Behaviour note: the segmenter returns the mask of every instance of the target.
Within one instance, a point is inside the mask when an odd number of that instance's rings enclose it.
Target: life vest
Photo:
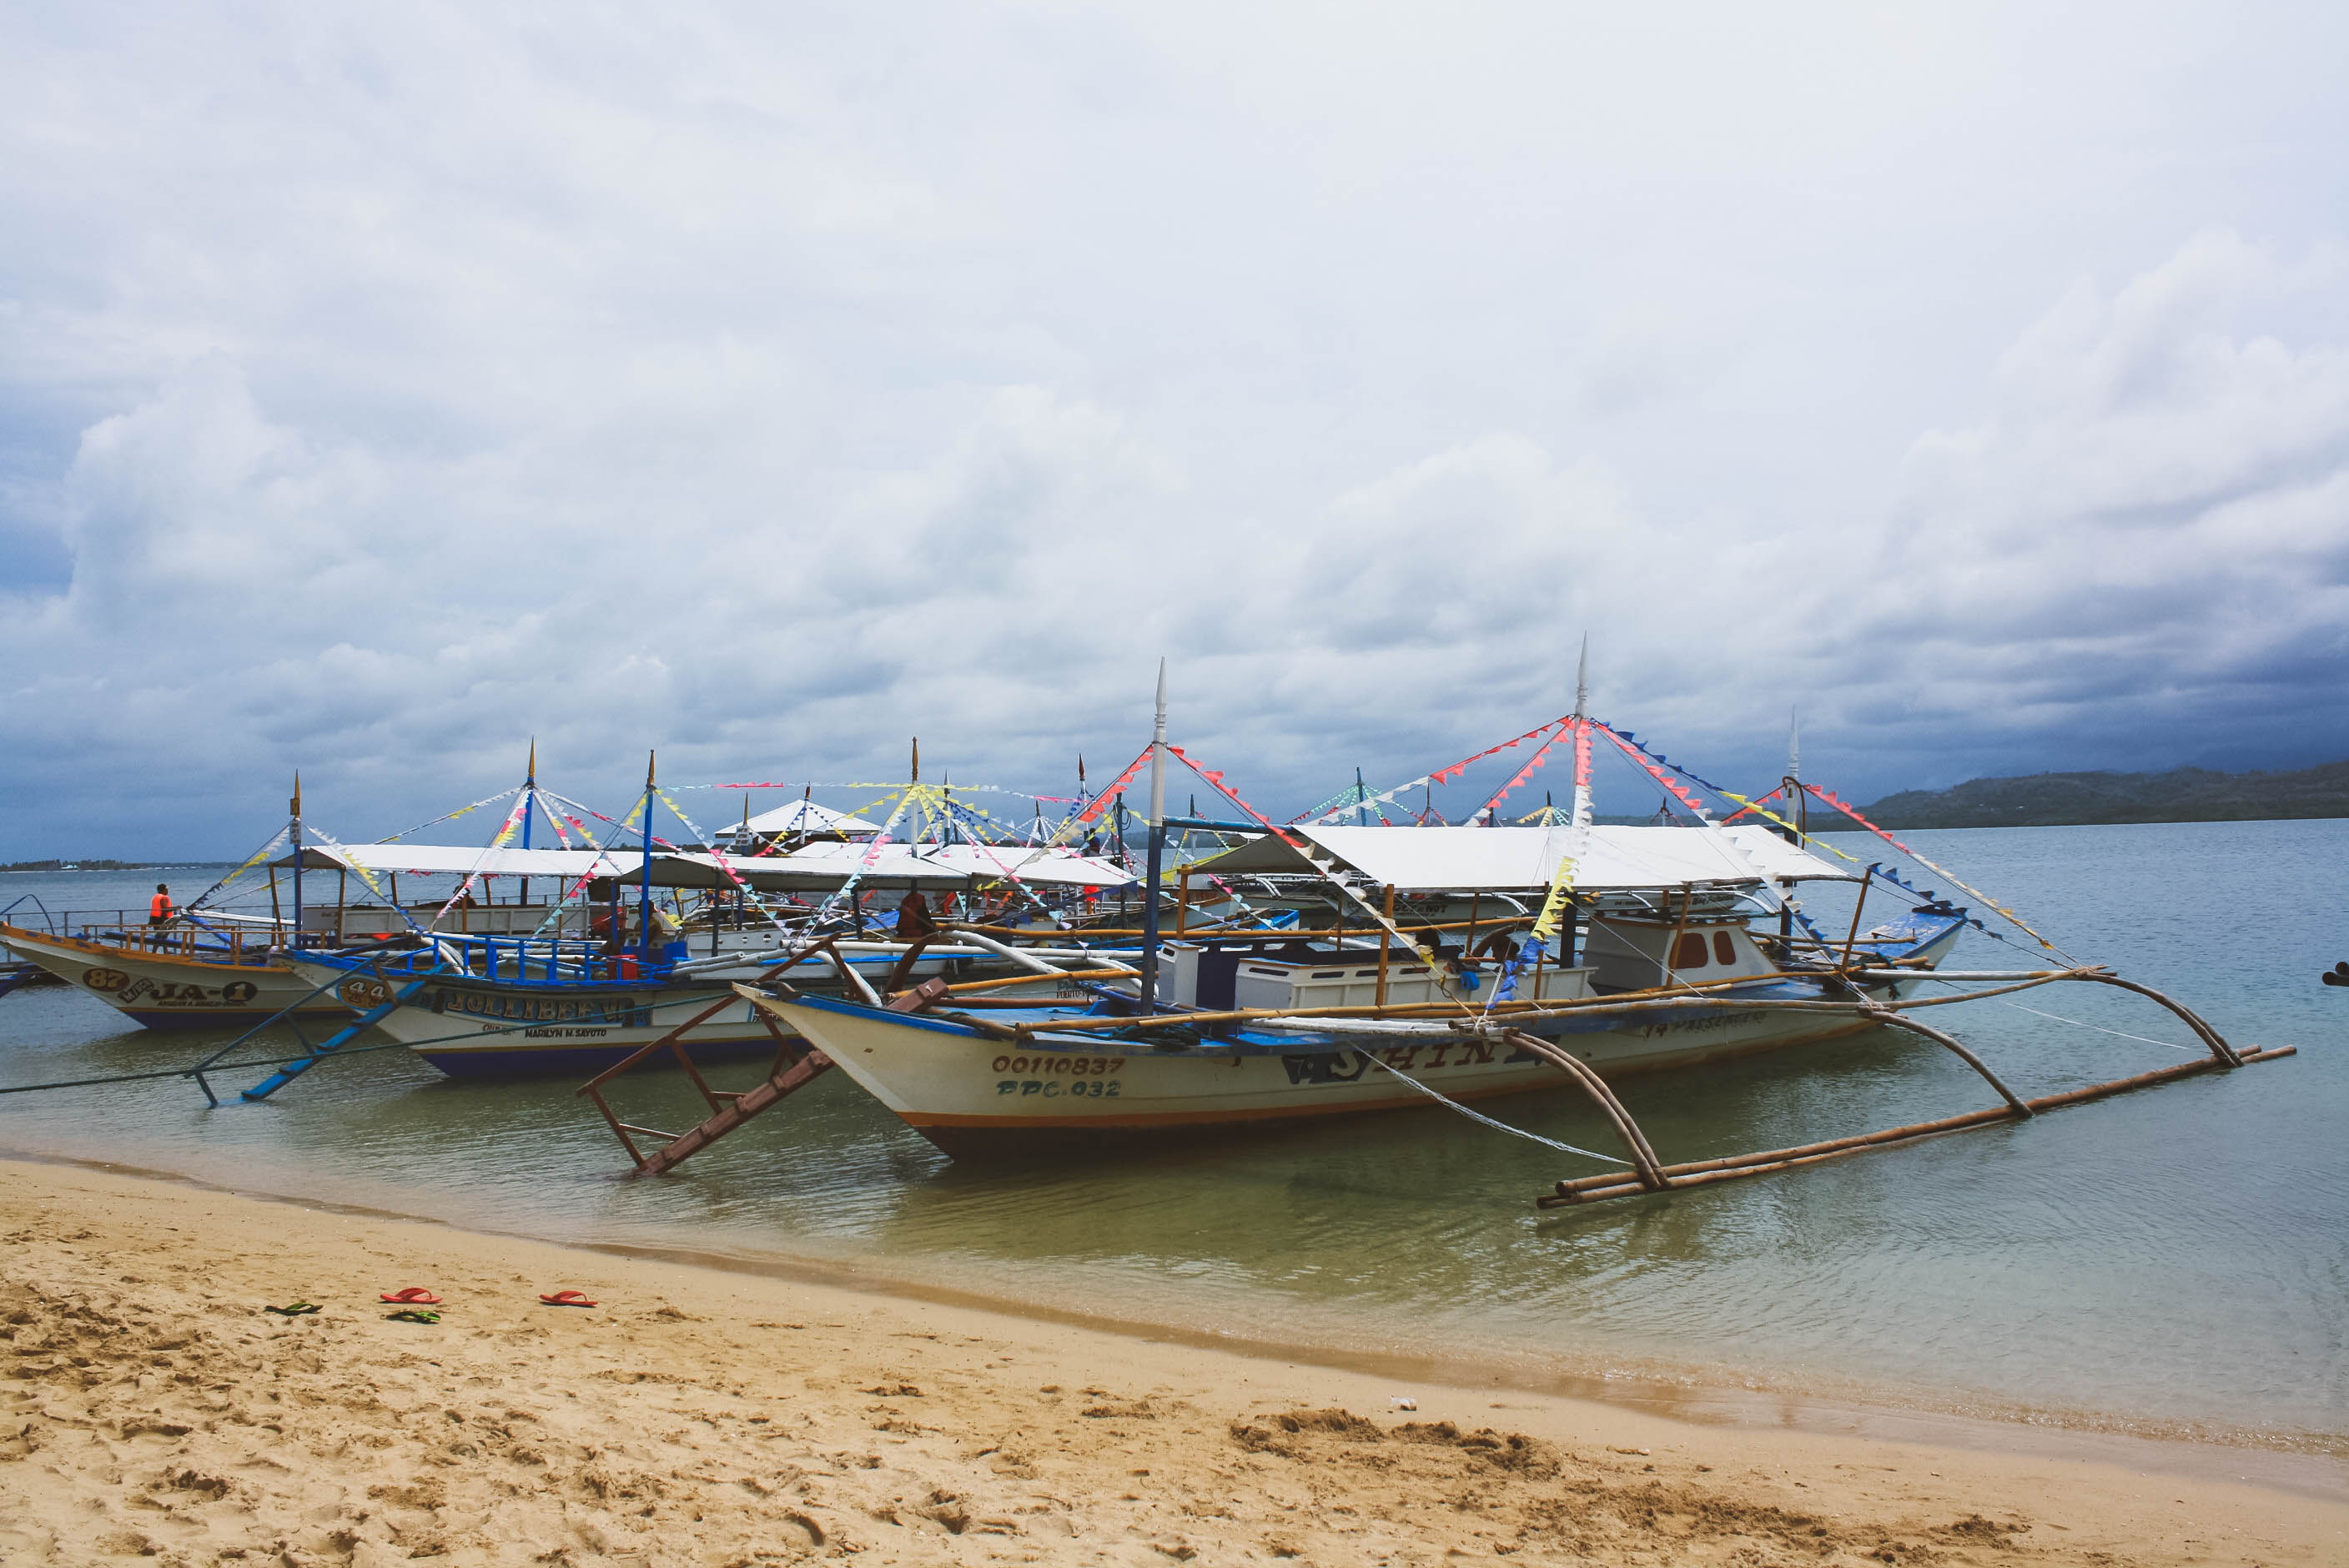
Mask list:
[[[160,920],[172,913],[172,903],[167,894],[159,892],[150,899],[150,918]]]

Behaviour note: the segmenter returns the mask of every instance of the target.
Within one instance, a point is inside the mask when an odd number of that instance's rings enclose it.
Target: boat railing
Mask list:
[[[613,952],[599,942],[563,938],[433,933],[400,948],[377,950],[343,948],[344,959],[362,957],[389,976],[446,972],[503,984],[568,985],[645,981],[665,977],[675,965],[659,958],[647,965],[632,948]]]
[[[256,932],[244,923],[222,923],[208,917],[176,915],[164,924],[150,923],[143,913],[130,910],[49,912],[44,909],[38,928],[47,934],[96,944],[131,953],[227,964],[260,963],[283,934],[281,928],[270,924]],[[25,929],[36,929],[21,920],[10,922]]]

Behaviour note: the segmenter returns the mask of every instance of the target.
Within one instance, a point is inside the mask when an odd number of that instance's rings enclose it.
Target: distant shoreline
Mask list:
[[[1975,779],[1945,789],[1898,791],[1859,810],[1888,830],[2020,826],[2138,825],[2163,822],[2293,820],[2349,818],[2349,759],[2294,771],[2226,773],[2188,767],[2159,773],[2076,772]]]
[[[2100,826],[2127,827],[2222,823],[2250,825],[2272,822],[2336,820],[2349,819],[2349,811],[2313,815],[2231,818],[2200,817],[2178,817],[2124,820],[1971,822],[1960,823],[1905,820],[1889,823],[1863,807],[1863,812],[1880,827],[1892,831],[1934,831],[1990,830],[2011,828],[2059,828]],[[1814,815],[1807,830],[1813,835],[1847,832],[1866,834],[1869,830],[1837,814],[1830,822]]]

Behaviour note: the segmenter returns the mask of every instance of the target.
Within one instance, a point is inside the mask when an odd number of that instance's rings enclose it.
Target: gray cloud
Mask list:
[[[896,13],[709,5],[648,15],[423,6],[391,15],[101,5],[12,13],[0,45],[0,855],[232,848],[263,830],[297,764],[330,827],[376,832],[510,779],[529,735],[573,792],[625,792],[653,745],[671,779],[894,777],[911,733],[957,778],[1061,786],[1079,749],[1105,769],[1139,745],[1154,659],[1175,660],[1178,730],[1268,802],[1304,805],[1361,768],[1388,783],[1565,707],[1578,636],[1592,632],[1602,711],[1741,778],[1775,769],[1787,708],[1806,710],[1808,756],[1856,793],[2035,767],[2301,762],[2349,751],[2349,304],[2337,16],[2312,7],[2290,29],[2225,29],[2203,13],[1628,16],[947,7]]]

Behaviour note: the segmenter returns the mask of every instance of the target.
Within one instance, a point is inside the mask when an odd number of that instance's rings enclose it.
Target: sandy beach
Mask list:
[[[2349,1561],[2349,1506],[2304,1496],[2091,1462],[1774,1430],[1692,1426],[1613,1407],[1489,1387],[1402,1387],[1360,1372],[1245,1357],[960,1307],[304,1208],[83,1168],[0,1163],[6,1252],[0,1311],[11,1373],[0,1399],[0,1555],[14,1563],[371,1563],[433,1557],[452,1563],[742,1565],[833,1556],[871,1563],[1433,1563],[1495,1558],[1527,1563],[2324,1563]],[[392,1321],[378,1295],[418,1284],[444,1297],[438,1323]],[[600,1303],[592,1309],[544,1306],[538,1296],[572,1289]],[[287,1319],[262,1310],[301,1299],[323,1310]]]

